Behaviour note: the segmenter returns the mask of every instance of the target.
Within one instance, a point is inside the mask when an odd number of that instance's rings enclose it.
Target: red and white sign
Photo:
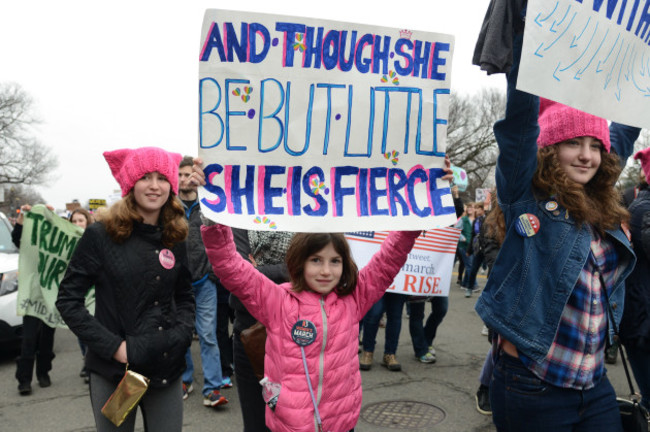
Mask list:
[[[410,253],[406,262],[387,291],[405,295],[422,296],[448,296],[455,254],[460,233],[459,228],[447,227],[427,231],[416,240],[414,247]],[[354,258],[359,268],[366,266],[373,255],[379,250],[382,243],[389,233],[384,231],[366,231],[345,234],[350,246]]]

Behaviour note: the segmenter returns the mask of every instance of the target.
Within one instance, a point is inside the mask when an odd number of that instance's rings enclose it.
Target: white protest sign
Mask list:
[[[491,196],[491,189],[487,188],[477,188],[475,191],[475,202],[483,202],[485,206],[490,206]]]
[[[302,231],[345,231],[366,229],[423,229],[452,224],[456,219],[448,182],[442,181],[445,153],[453,36],[314,19],[209,9],[205,14],[201,36],[199,71],[199,155],[204,161],[207,185],[199,191],[203,213],[217,222],[246,229]]]
[[[447,227],[426,231],[425,235],[417,238],[414,247],[408,256],[407,261],[398,274],[387,292],[416,296],[448,296],[457,245],[461,230],[456,228]],[[363,231],[345,234],[351,249],[352,254],[357,266],[361,268],[368,264],[371,258],[379,249],[388,232]]]
[[[570,0],[530,0],[528,4],[523,52],[517,88],[576,108],[610,120],[638,127],[650,127],[650,13],[647,0],[641,7],[638,1]]]

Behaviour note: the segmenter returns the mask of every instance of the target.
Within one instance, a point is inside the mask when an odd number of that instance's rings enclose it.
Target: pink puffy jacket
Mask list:
[[[392,232],[367,266],[360,271],[357,288],[352,294],[340,297],[334,291],[325,296],[312,292],[293,293],[289,282],[278,286],[260,273],[237,253],[229,226],[215,225],[202,227],[203,242],[215,273],[225,287],[239,298],[254,317],[267,327],[265,375],[270,381],[281,384],[281,391],[275,410],[266,409],[266,424],[273,431],[317,431],[316,418],[306,379],[300,348],[291,337],[291,329],[298,321],[308,320],[315,324],[317,331],[316,341],[305,347],[309,376],[325,432],[347,432],[355,427],[360,413],[362,394],[358,358],[358,323],[374,303],[381,297],[405,262],[419,232]]]

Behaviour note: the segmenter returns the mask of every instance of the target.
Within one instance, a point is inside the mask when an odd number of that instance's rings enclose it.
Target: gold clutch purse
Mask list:
[[[103,407],[101,411],[112,423],[119,427],[130,413],[137,405],[147,390],[150,380],[142,375],[128,369],[128,365],[124,376]]]

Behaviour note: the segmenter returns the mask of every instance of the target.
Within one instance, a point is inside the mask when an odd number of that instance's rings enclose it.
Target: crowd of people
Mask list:
[[[203,405],[212,409],[229,403],[224,389],[236,387],[245,431],[353,431],[360,416],[363,374],[372,369],[380,318],[387,316],[381,365],[394,372],[403,368],[396,356],[405,303],[409,317],[409,332],[416,359],[428,365],[437,362],[434,340],[448,309],[448,297],[413,298],[386,291],[404,263],[421,231],[392,231],[368,265],[358,269],[343,234],[246,231],[215,223],[202,215],[196,188],[206,183],[201,160],[151,147],[104,152],[106,161],[121,190],[123,198],[103,213],[99,222],[83,208],[72,211],[68,220],[84,230],[60,284],[56,308],[78,340],[84,361],[80,376],[87,380],[97,431],[134,430],[135,409],[118,429],[101,411],[128,368],[149,378],[149,388],[139,403],[146,431],[181,431],[184,399],[189,401],[195,385],[191,346],[194,336],[198,339],[203,381],[200,387]],[[485,266],[488,280],[475,305],[489,343],[476,396],[477,410],[491,416],[498,431],[622,431],[616,395],[605,370],[606,348],[614,343],[612,324],[620,324],[620,336],[646,408],[650,408],[650,148],[637,153],[644,174],[626,203],[614,186],[641,131],[515,89],[523,35],[520,27],[513,35],[513,64],[507,72],[508,90],[505,117],[493,126],[499,150],[496,173],[496,188],[489,202],[462,203],[456,189],[453,194],[460,235],[457,247],[458,283],[468,298],[479,291],[476,277]],[[54,330],[36,317],[25,316],[23,342],[16,370],[19,394],[29,396],[34,369],[40,387],[51,386]],[[14,229],[13,240],[19,248],[23,219],[32,207],[24,205]],[[251,354],[248,336],[254,331],[262,337],[262,354]],[[84,301],[90,289],[96,289],[94,315]],[[447,158],[444,181],[453,178]],[[432,309],[425,321],[426,302]]]

